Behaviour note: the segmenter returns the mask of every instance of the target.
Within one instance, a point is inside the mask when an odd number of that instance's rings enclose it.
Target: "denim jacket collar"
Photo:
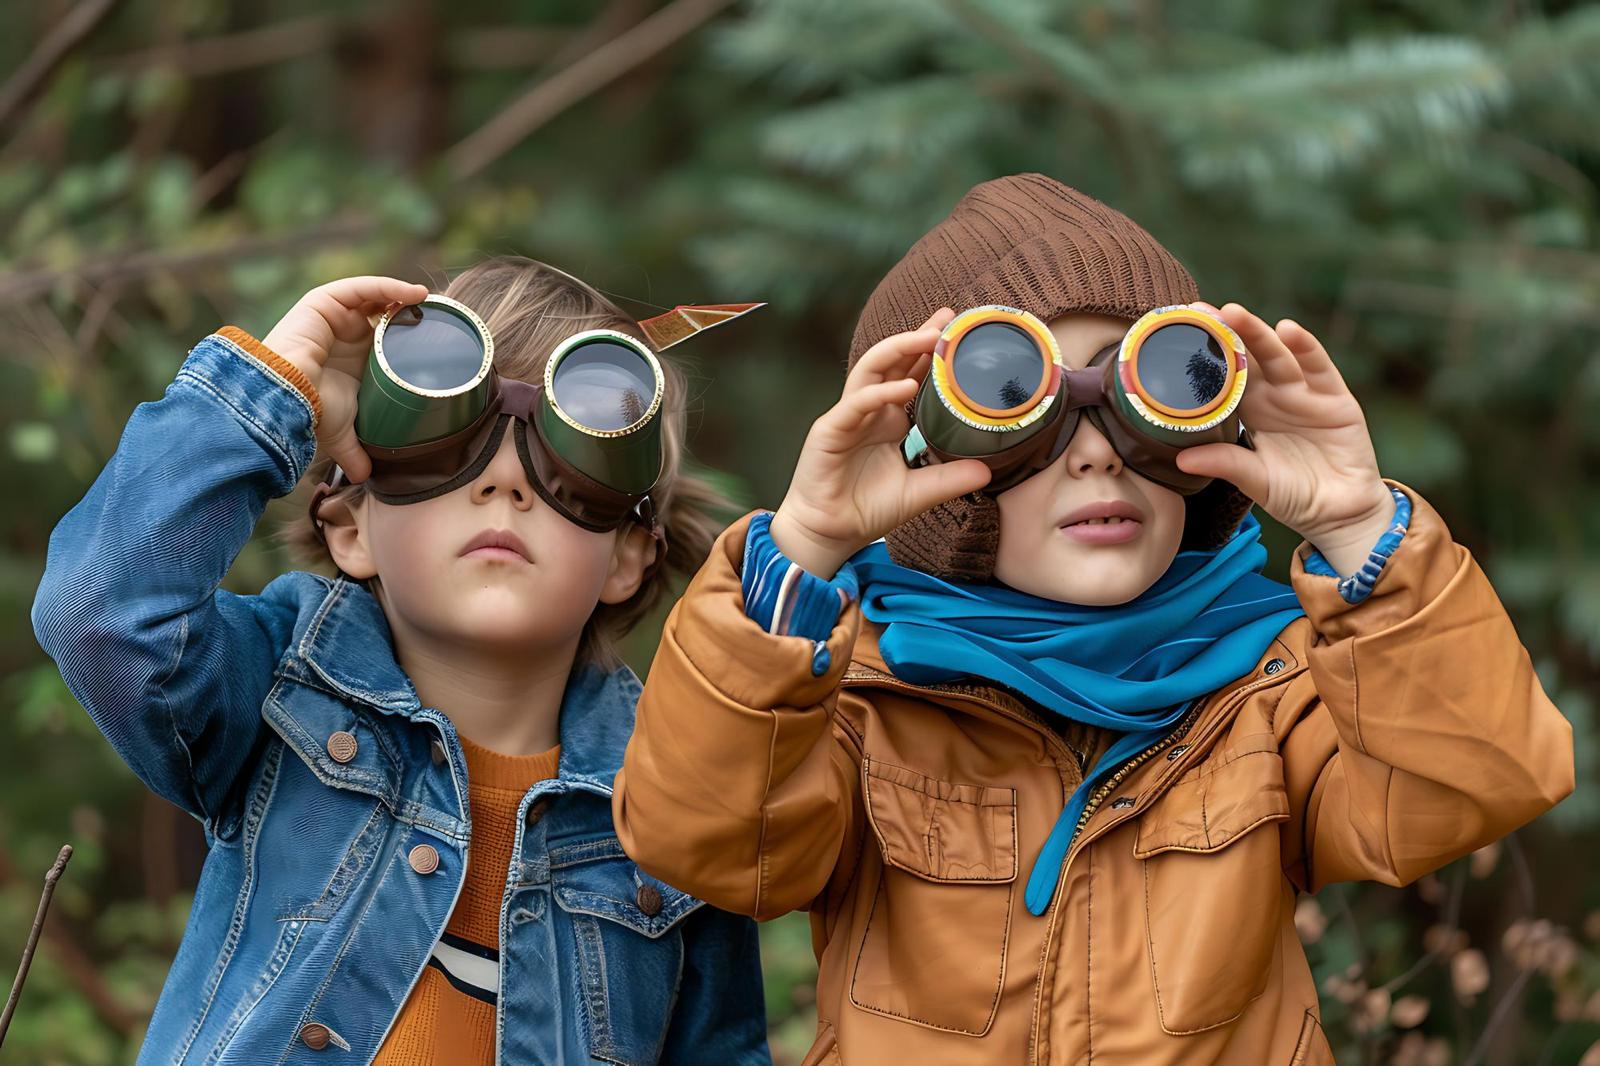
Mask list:
[[[424,710],[414,686],[395,658],[391,631],[379,602],[363,585],[342,577],[328,583],[327,593],[292,651],[321,679],[343,697],[379,710],[412,718]],[[642,687],[636,675],[624,664],[609,672],[591,663],[576,666],[570,675],[560,711],[559,734],[562,748],[557,780],[609,793],[633,727],[635,706]]]

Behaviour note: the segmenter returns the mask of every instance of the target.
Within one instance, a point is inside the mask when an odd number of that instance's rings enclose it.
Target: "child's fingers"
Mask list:
[[[822,417],[827,429],[847,436],[857,435],[868,421],[883,411],[900,409],[916,392],[917,382],[903,378],[865,386],[847,393],[836,406]]]
[[[426,286],[385,276],[358,276],[340,279],[327,283],[320,288],[342,305],[353,310],[363,310],[371,305],[402,304],[411,304],[419,302],[429,294]]]
[[[1303,377],[1296,359],[1275,331],[1257,316],[1237,303],[1228,303],[1220,309],[1219,314],[1227,324],[1237,332],[1247,348],[1249,359],[1268,383],[1276,385],[1287,385],[1302,381]]]
[[[932,358],[931,353],[925,353],[918,357],[906,374],[906,378],[913,380],[919,383],[924,379],[931,364]]]
[[[311,291],[306,298],[306,303],[322,317],[338,340],[347,343],[359,343],[369,338],[376,326],[375,312],[379,315],[387,308],[415,303],[427,295],[427,287],[390,278],[373,276],[339,279]]]
[[[942,317],[942,313],[929,319],[929,324],[920,329],[892,335],[869,348],[849,374],[846,384],[847,391],[854,386],[888,378],[904,377],[911,366],[934,349],[942,327],[934,325]]]
[[[964,459],[945,463],[935,463],[909,471],[905,483],[905,499],[908,515],[918,514],[930,508],[982,488],[990,480],[991,472],[985,463],[975,459]]]
[[[1250,449],[1231,443],[1215,443],[1186,448],[1179,452],[1175,462],[1181,471],[1197,476],[1221,478],[1232,483],[1253,500],[1265,506],[1267,502],[1268,482],[1265,464],[1258,453]]]
[[[371,460],[360,444],[352,422],[344,427],[336,436],[323,443],[324,450],[339,466],[344,472],[347,479],[352,483],[362,483],[371,475]]]
[[[1278,336],[1293,355],[1307,383],[1328,391],[1344,392],[1348,390],[1336,365],[1320,341],[1307,329],[1291,319],[1283,319],[1277,323],[1275,330]]]

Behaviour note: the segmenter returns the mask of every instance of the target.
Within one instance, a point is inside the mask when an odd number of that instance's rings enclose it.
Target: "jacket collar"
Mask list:
[[[365,587],[344,577],[332,581],[296,644],[295,653],[327,685],[347,699],[386,712],[412,718],[424,711],[414,685],[395,659],[392,634],[380,604]],[[562,748],[557,778],[609,792],[633,727],[636,704],[643,686],[626,664],[609,671],[590,663],[576,666],[569,677],[560,712],[559,733]]]

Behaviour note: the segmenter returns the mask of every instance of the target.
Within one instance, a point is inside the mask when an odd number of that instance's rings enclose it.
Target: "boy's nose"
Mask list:
[[[471,484],[469,492],[474,503],[486,503],[499,498],[507,498],[518,510],[526,510],[532,507],[536,496],[523,467],[514,439],[513,423],[509,422],[491,461]]]
[[[1080,416],[1079,423],[1062,457],[1070,476],[1079,477],[1098,472],[1102,472],[1115,477],[1122,471],[1123,461],[1104,435],[1094,425],[1089,418]]]

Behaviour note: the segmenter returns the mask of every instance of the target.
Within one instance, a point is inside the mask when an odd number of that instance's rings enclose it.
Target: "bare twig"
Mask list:
[[[56,886],[73,852],[71,844],[63,845],[56,859],[45,875],[44,885],[35,917],[26,942],[18,970],[3,1010],[0,1014],[0,1046],[3,1041],[14,1013],[36,949]]]
[[[632,28],[541,81],[448,151],[445,160],[451,176],[459,181],[475,176],[555,116],[647,61],[730,5],[733,0],[677,0]]]
[[[123,74],[138,74],[154,67],[170,66],[188,79],[199,79],[267,66],[330,51],[346,33],[361,25],[357,18],[323,13],[292,18],[247,30],[184,40],[172,48],[143,48],[106,58],[100,69]],[[557,26],[496,25],[463,28],[448,35],[443,49],[451,67],[466,70],[524,69],[538,65],[553,49],[572,38],[572,30]]]
[[[183,40],[117,56],[105,62],[105,70],[136,74],[155,67],[169,67],[192,79],[269,65],[326,50],[334,44],[343,25],[339,17],[327,13],[290,19],[253,29],[206,38]]]
[[[1458,864],[1451,886],[1450,893],[1441,925],[1451,932],[1458,930],[1461,905],[1463,900],[1467,869],[1464,864]],[[1402,988],[1444,955],[1448,948],[1448,943],[1444,943],[1420,957],[1413,965],[1400,975],[1384,983],[1380,988],[1392,994]]]
[[[525,70],[538,66],[559,47],[573,38],[573,31],[562,27],[497,25],[484,27],[468,27],[454,32],[447,38],[444,49],[445,59],[450,67],[460,70]]]
[[[1510,1017],[1512,1008],[1520,1002],[1522,993],[1536,971],[1529,969],[1520,972],[1510,987],[1497,1004],[1489,1020],[1472,1049],[1463,1061],[1463,1066],[1475,1066],[1484,1061],[1488,1053],[1494,1036]]]
[[[67,56],[101,24],[117,5],[118,0],[84,0],[50,31],[26,61],[0,89],[0,131],[9,125],[24,105],[32,99]]]

